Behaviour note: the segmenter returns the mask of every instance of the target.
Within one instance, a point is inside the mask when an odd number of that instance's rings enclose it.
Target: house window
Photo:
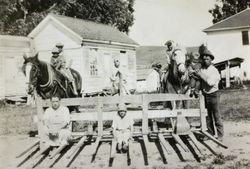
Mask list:
[[[98,74],[98,49],[94,48],[92,49],[90,49],[89,54],[89,71],[91,72],[89,72],[91,76],[97,76]]]
[[[242,44],[245,45],[249,45],[249,38],[248,31],[242,31]]]

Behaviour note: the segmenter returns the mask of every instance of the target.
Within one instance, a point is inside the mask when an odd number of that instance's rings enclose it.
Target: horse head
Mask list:
[[[177,48],[178,49],[174,49],[169,53],[170,61],[170,66],[169,64],[170,70],[170,76],[173,76],[173,79],[175,79],[182,83],[186,80],[187,75],[186,58],[185,54],[182,50]]]
[[[38,65],[39,62],[38,57],[38,52],[35,56],[31,57],[27,57],[27,55],[25,54],[23,55],[24,61],[22,68],[23,72],[26,77],[26,83],[28,84],[28,88],[27,90],[28,94],[32,94],[37,85],[38,78],[40,75],[40,71]]]

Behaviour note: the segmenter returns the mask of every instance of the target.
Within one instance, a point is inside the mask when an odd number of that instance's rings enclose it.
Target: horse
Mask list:
[[[172,54],[167,54],[167,58],[168,56],[170,61],[167,65],[166,70],[162,72],[161,77],[161,93],[165,93],[182,94],[187,94],[188,92],[190,79],[188,73],[188,67],[186,57],[179,48],[178,51],[179,51],[178,55]],[[164,105],[171,108],[172,109],[179,108],[182,106],[181,103],[183,103],[183,108],[184,107],[186,108],[189,106],[187,102],[182,102],[176,101],[177,102],[172,101],[170,105]],[[180,67],[185,68],[184,70],[180,70]]]
[[[62,74],[54,68],[48,63],[45,62],[38,59],[38,52],[36,55],[32,57],[28,57],[24,54],[24,62],[22,68],[23,72],[29,81],[28,84],[28,94],[33,94],[35,89],[36,90],[38,95],[43,99],[48,99],[52,97],[50,96],[56,95],[60,97],[61,98],[67,98],[80,97],[81,95],[82,79],[79,73],[75,70],[70,68],[70,70],[74,78],[76,84],[77,94],[78,95],[74,95],[72,87]],[[70,111],[71,111],[75,110],[79,112],[78,107],[73,107],[69,107]]]

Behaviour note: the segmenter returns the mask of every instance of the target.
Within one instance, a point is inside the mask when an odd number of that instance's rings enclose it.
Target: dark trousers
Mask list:
[[[205,98],[205,107],[206,107],[208,112],[207,121],[208,132],[213,135],[215,135],[215,132],[214,123],[217,131],[218,137],[223,137],[224,133],[223,125],[219,109],[219,93],[217,92],[213,92],[215,93],[208,94],[204,94]]]

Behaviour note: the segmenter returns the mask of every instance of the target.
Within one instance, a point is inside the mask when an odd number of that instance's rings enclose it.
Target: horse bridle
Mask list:
[[[37,82],[39,75],[40,77],[40,72],[37,65],[34,64],[29,62],[30,63],[26,63],[25,66],[29,64],[30,64],[31,68],[30,72],[31,71],[34,71],[34,76],[33,74],[34,79],[31,81],[30,82],[31,79],[28,80],[30,81],[26,84],[33,85],[35,87],[37,87]],[[27,73],[26,71],[25,73]],[[31,78],[30,76],[29,78]]]

